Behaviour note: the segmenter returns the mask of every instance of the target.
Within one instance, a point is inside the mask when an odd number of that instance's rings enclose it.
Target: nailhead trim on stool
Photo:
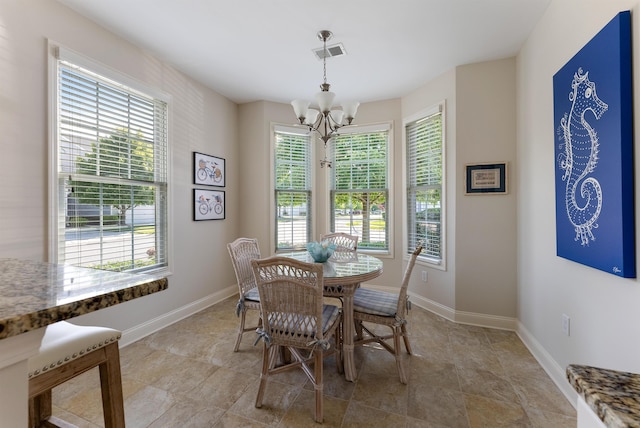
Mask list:
[[[29,359],[28,364],[29,371],[28,375],[29,379],[86,354],[116,341],[121,338],[121,331],[105,327],[83,326],[74,325],[65,321],[61,321],[47,326],[38,355]]]
[[[38,354],[28,360],[29,396],[29,428],[44,426],[69,426],[52,415],[52,388],[57,386],[95,367],[99,368],[104,424],[108,428],[123,428],[125,424],[118,342],[122,332],[110,328],[89,326],[79,326],[61,320],[46,327]]]

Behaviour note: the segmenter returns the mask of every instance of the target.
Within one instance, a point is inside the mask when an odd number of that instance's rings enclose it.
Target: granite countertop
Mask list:
[[[569,365],[566,370],[567,377],[570,383],[587,404],[603,422],[608,428],[640,427],[640,374],[631,373],[580,365]]]
[[[0,259],[0,339],[18,335],[60,321],[88,313],[160,291],[165,290],[168,286],[168,280],[165,276],[114,272],[29,260],[11,259]]]

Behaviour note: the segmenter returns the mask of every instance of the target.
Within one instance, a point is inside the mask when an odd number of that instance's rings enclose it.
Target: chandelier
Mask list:
[[[326,72],[326,60],[328,53],[326,46],[327,40],[332,38],[332,32],[326,30],[318,31],[317,38],[323,42],[323,82],[320,86],[321,91],[316,94],[316,98],[317,108],[310,108],[311,103],[310,101],[298,99],[291,102],[292,106],[300,124],[308,126],[309,132],[317,132],[324,144],[325,153],[324,158],[320,163],[321,167],[327,166],[331,169],[331,163],[327,158],[327,142],[333,137],[338,135],[338,131],[340,127],[351,125],[355,117],[360,102],[342,102],[341,109],[333,107],[333,102],[336,94],[330,91],[330,85],[327,81]]]

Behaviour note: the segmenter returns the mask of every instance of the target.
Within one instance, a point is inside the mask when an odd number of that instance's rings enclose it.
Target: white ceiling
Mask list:
[[[261,100],[288,102],[296,98],[312,99],[323,77],[322,61],[317,60],[311,50],[323,47],[316,35],[319,30],[327,29],[335,34],[328,44],[343,43],[348,55],[327,59],[327,80],[336,95],[336,102],[351,99],[363,102],[396,98],[407,94],[441,74],[459,65],[509,57],[516,54],[552,0],[330,0],[320,1],[300,0],[57,0],[149,52],[237,103]]]

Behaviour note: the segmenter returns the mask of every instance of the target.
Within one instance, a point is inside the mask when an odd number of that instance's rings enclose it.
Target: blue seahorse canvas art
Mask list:
[[[630,11],[618,14],[562,68],[553,77],[554,102],[555,148],[556,242],[558,256],[623,277],[635,277],[635,245],[634,212],[631,45]]]

